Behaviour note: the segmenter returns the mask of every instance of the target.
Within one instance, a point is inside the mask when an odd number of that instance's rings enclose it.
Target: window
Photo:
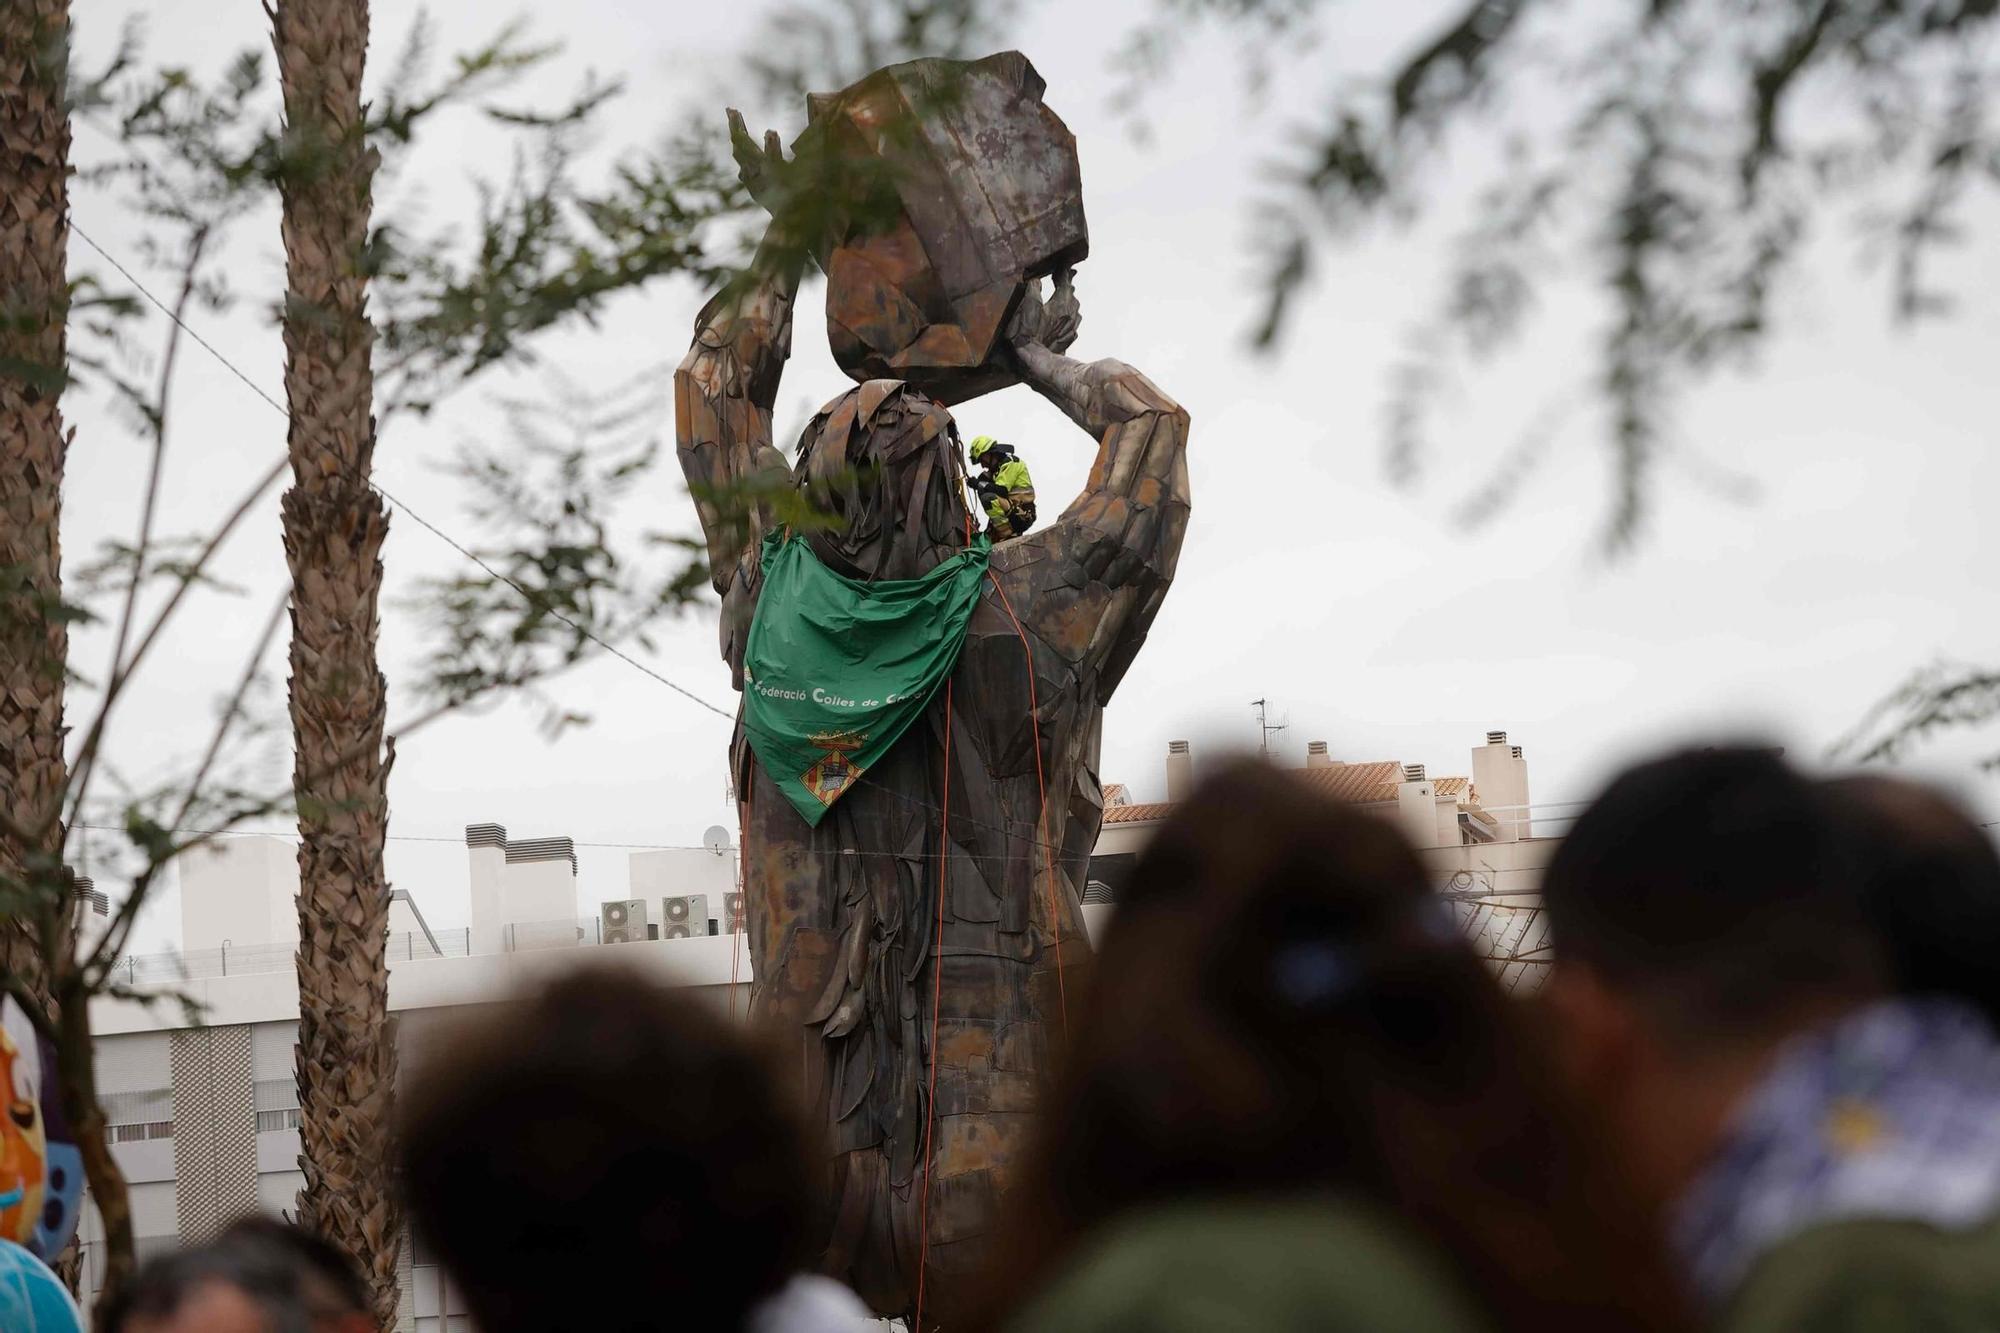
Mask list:
[[[113,1143],[123,1143],[172,1138],[175,1132],[175,1121],[167,1120],[133,1124],[114,1125],[107,1128],[107,1141]]]
[[[1086,890],[1082,900],[1087,903],[1114,903],[1118,901],[1131,875],[1137,856],[1131,853],[1111,853],[1092,856],[1088,864]]]
[[[256,1111],[255,1116],[255,1125],[257,1133],[276,1132],[301,1129],[301,1113],[297,1108],[266,1111]]]

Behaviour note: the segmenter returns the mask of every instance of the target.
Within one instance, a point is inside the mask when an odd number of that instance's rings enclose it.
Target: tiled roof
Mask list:
[[[1120,783],[1110,783],[1103,787],[1103,802],[1106,808],[1127,804],[1130,799],[1127,787]]]
[[[1393,798],[1393,789],[1387,797],[1379,794],[1385,787],[1391,789],[1401,781],[1402,765],[1394,759],[1376,762],[1337,764],[1295,771],[1295,775],[1313,789],[1337,801],[1360,803]]]
[[[1292,771],[1313,789],[1337,801],[1366,804],[1394,801],[1403,775],[1400,761],[1385,761],[1339,764]],[[1109,792],[1123,789],[1116,784],[1106,787],[1107,803],[1103,817],[1104,823],[1154,822],[1166,818],[1174,808],[1171,802],[1118,805],[1110,804]],[[1468,777],[1448,776],[1431,779],[1435,796],[1468,798],[1472,795]]]

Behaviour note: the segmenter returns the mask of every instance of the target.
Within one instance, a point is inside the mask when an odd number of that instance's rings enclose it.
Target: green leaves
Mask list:
[[[1834,756],[1862,763],[1897,761],[1945,731],[1984,724],[2000,717],[2000,670],[1962,663],[1938,662],[1918,669],[1873,708],[1857,727],[1834,747]],[[1990,771],[2000,770],[2000,754],[1983,759],[1981,766]]]
[[[1280,186],[1260,204],[1265,301],[1253,334],[1261,346],[1281,341],[1323,249],[1376,222],[1400,223],[1428,209],[1450,228],[1453,252],[1432,309],[1411,322],[1409,355],[1393,374],[1390,411],[1392,469],[1405,481],[1421,475],[1439,385],[1527,345],[1546,291],[1580,291],[1599,315],[1595,359],[1551,395],[1587,410],[1614,467],[1600,549],[1613,556],[1633,548],[1653,502],[1659,462],[1692,457],[1672,427],[1678,401],[1715,375],[1751,365],[1774,327],[1773,308],[1815,223],[1842,219],[1859,231],[1864,255],[1883,258],[1891,312],[1899,321],[1936,317],[1953,309],[1950,288],[1932,275],[1937,257],[1974,235],[1966,221],[1975,191],[2000,183],[2000,134],[1991,123],[2000,74],[1989,48],[2000,6],[1892,0],[1771,6],[1752,0],[1626,0],[1591,10],[1588,22],[1545,0],[1465,0],[1414,53],[1340,88],[1276,165]],[[1127,50],[1136,79],[1156,81],[1200,23],[1239,34],[1253,61],[1295,59],[1331,7],[1314,0],[1166,0]]]

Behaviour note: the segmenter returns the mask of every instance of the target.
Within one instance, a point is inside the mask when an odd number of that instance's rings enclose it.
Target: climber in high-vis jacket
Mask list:
[[[1029,472],[1011,445],[989,436],[978,436],[968,446],[969,458],[978,471],[971,479],[989,521],[988,531],[995,542],[1026,534],[1037,518],[1034,491]]]

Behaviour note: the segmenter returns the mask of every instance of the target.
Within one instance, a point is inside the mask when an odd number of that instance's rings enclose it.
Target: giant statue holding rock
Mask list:
[[[831,1199],[822,1265],[885,1315],[922,1315],[925,1327],[955,1321],[1018,1159],[1046,1065],[1089,957],[1078,904],[1104,805],[1097,772],[1102,715],[1169,589],[1189,515],[1186,412],[1141,373],[1118,361],[1066,357],[1080,320],[1070,274],[1088,250],[1076,148],[1027,59],[1011,51],[975,62],[919,61],[884,69],[839,93],[810,98],[808,127],[787,156],[773,134],[760,146],[730,117],[744,182],[772,216],[757,265],[705,307],[675,382],[679,454],[703,520],[722,615],[721,648],[744,700],[731,755],[741,806],[754,1015],[797,1034],[810,1105],[824,1118]],[[1047,526],[1015,536],[966,501],[966,458],[951,407],[1021,382],[1064,411],[1096,450],[1085,489]],[[789,467],[771,437],[799,279],[808,262],[826,273],[828,337],[852,386],[811,418]]]

